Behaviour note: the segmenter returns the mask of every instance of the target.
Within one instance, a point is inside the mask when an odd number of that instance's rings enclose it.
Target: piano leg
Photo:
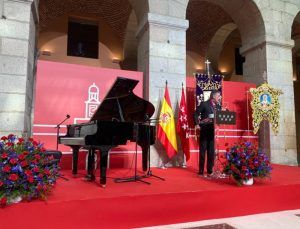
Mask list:
[[[79,148],[81,147],[73,146],[72,148],[73,152],[72,159],[72,174],[76,175],[77,173],[78,158]]]
[[[88,171],[87,178],[88,180],[93,181],[95,180],[94,169],[95,154],[95,150],[91,148],[90,148],[88,152],[88,169],[87,173]]]
[[[106,185],[106,174],[107,166],[108,156],[109,150],[112,148],[110,147],[100,147],[100,185],[103,187],[107,186]]]
[[[145,144],[140,144],[140,145],[142,149],[142,163],[143,171],[145,171],[145,173],[148,169],[148,162],[149,154],[148,156],[149,151],[148,148],[149,150],[149,145]]]

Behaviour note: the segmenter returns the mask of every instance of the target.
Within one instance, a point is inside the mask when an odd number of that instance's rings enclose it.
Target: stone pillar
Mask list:
[[[268,83],[275,88],[282,90],[284,94],[280,96],[280,128],[277,136],[274,135],[270,125],[264,122],[261,126],[259,134],[259,138],[260,146],[266,153],[270,154],[272,163],[295,165],[297,164],[296,128],[295,119],[294,93],[293,86],[292,51],[293,43],[281,43],[268,41],[246,50],[242,50],[242,55],[244,55],[246,59],[244,66],[245,81],[255,83],[258,85],[264,82],[263,73],[266,70]]]
[[[243,66],[244,73],[244,77],[243,81],[246,82],[253,83],[259,85],[264,82],[263,75],[266,70],[266,49],[265,42],[261,41],[262,42],[252,47],[244,45],[241,50],[241,55],[245,56],[245,62]],[[259,148],[265,152],[270,157],[270,127],[268,122],[264,121],[260,124],[260,128],[258,133],[259,141]],[[253,114],[249,114],[250,116]],[[250,100],[249,103],[250,106]],[[250,96],[250,92],[249,93]]]
[[[270,137],[271,159],[273,163],[287,164],[292,165],[297,165],[297,155],[296,132],[295,114],[294,93],[293,80],[292,57],[292,52],[293,42],[287,44],[283,44],[272,42],[266,44],[267,65],[268,79],[269,84],[276,88],[283,90],[283,95],[280,96],[280,127],[279,132],[276,137],[272,131],[270,131]]]
[[[0,22],[0,99],[1,103],[0,110],[0,135],[12,133],[19,135],[27,136],[31,135],[32,129],[33,94],[35,78],[36,60],[36,36],[38,17],[37,1],[33,0],[15,1],[5,0],[7,1],[1,1],[2,11]]]
[[[138,41],[138,70],[144,72],[144,98],[149,100],[155,106],[156,110],[154,117],[158,117],[160,110],[160,103],[163,97],[166,80],[168,83],[168,87],[171,99],[173,111],[177,108],[181,90],[182,82],[185,86],[186,78],[186,30],[188,27],[188,21],[183,19],[152,13],[148,13],[140,22],[137,33]],[[167,159],[164,151],[158,143],[156,146],[151,148],[151,164],[157,166],[161,164],[161,158],[165,163]]]

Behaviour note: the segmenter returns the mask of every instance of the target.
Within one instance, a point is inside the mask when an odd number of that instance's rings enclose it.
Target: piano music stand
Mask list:
[[[135,161],[134,176],[130,177],[120,178],[116,178],[113,180],[117,183],[130,182],[135,182],[139,181],[146,184],[150,185],[152,183],[142,180],[142,179],[146,177],[142,176],[138,176],[137,173],[137,155],[138,135],[139,137],[138,128],[138,123],[135,123],[134,130],[134,135],[136,140],[135,143]]]
[[[222,170],[223,166],[224,166],[222,161],[220,159],[219,151],[217,146],[216,143],[216,139],[218,138],[219,130],[217,131],[218,133],[216,134],[216,130],[217,126],[221,125],[232,125],[236,124],[236,114],[237,113],[226,110],[227,111],[217,110],[215,111],[214,120],[214,134],[215,158],[215,162],[214,169],[212,177],[215,178],[225,178],[228,176],[224,174],[223,174]]]

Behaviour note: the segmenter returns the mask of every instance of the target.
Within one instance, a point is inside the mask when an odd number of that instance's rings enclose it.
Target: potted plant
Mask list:
[[[31,200],[35,198],[45,198],[47,194],[52,188],[56,182],[56,179],[58,175],[58,165],[52,160],[54,160],[52,156],[47,156],[43,147],[43,144],[36,142],[33,138],[23,139],[25,138],[20,138],[12,134],[1,137],[0,144],[0,205],[4,206],[7,204],[21,201],[22,199]]]
[[[226,149],[226,162],[224,168],[224,173],[230,176],[240,185],[244,184],[245,185],[252,185],[254,177],[261,178],[270,177],[271,170],[272,170],[269,159],[266,154],[259,150],[257,146],[255,146],[250,142],[241,142],[234,145]]]

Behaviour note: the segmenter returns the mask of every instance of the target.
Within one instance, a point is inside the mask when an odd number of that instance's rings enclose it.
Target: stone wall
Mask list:
[[[11,133],[13,133],[26,136],[31,134],[32,122],[33,94],[35,69],[36,65],[35,61],[36,57],[36,33],[38,17],[37,10],[37,1],[8,1],[1,1],[2,5],[2,17],[0,20],[0,41],[1,46],[0,53],[0,99],[1,103],[0,110],[0,135]]]

